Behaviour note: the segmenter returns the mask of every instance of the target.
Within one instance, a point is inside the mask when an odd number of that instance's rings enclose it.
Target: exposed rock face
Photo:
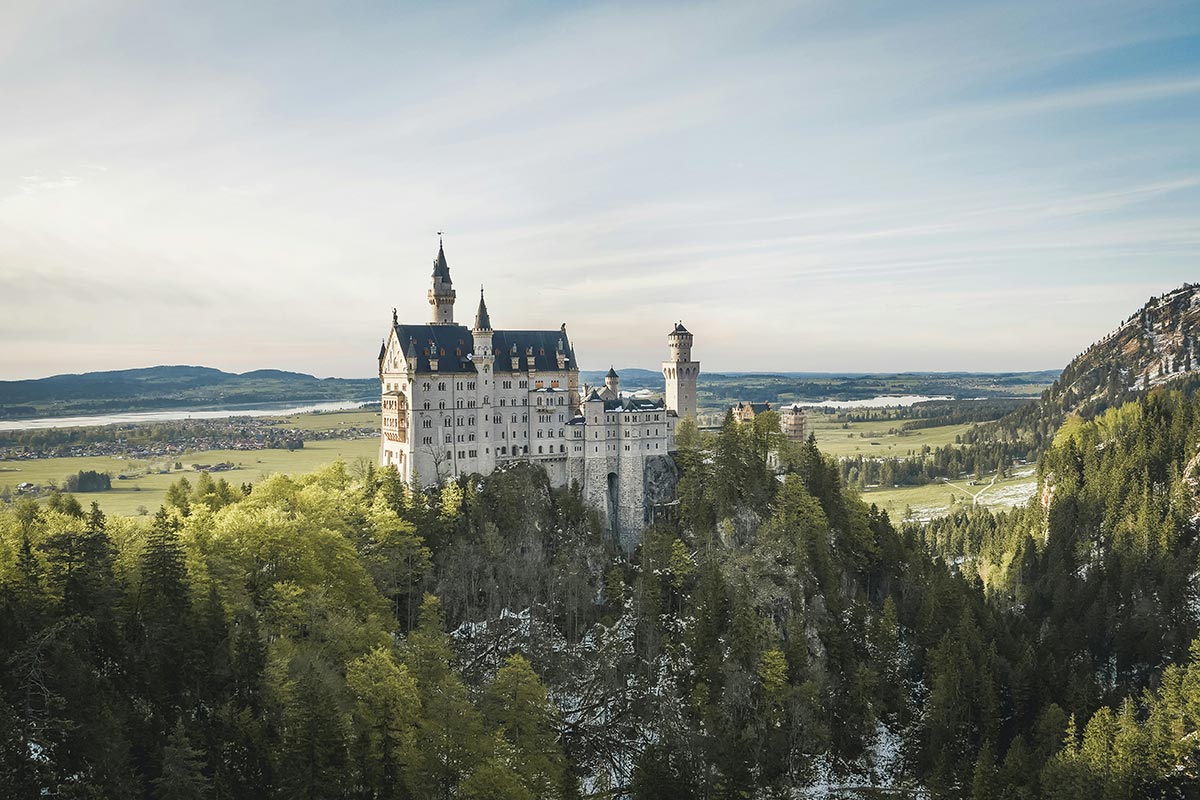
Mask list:
[[[673,459],[667,455],[648,456],[645,463],[644,486],[645,499],[648,506],[669,502],[674,498],[675,490],[678,480],[678,469]]]

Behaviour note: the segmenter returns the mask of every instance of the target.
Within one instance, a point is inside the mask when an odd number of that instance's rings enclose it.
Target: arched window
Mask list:
[[[543,447],[541,446],[538,447],[538,452],[539,454],[543,454]]]

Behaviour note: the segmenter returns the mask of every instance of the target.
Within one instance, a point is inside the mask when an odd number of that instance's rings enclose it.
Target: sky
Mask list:
[[[440,230],[458,296],[456,318],[470,325],[482,283],[496,328],[557,328],[566,321],[582,369],[659,366],[673,322],[685,322],[704,371],[1002,371],[1059,368],[1154,296],[1200,277],[1200,3],[1185,2],[864,2],[572,3],[167,2],[0,0],[0,380],[165,364],[199,364],[237,372],[270,367],[345,378],[370,376],[394,306],[403,321],[421,322]]]

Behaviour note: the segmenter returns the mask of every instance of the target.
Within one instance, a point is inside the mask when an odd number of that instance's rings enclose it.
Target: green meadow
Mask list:
[[[933,483],[921,486],[873,488],[861,492],[864,502],[876,505],[887,512],[894,522],[899,522],[908,519],[925,520],[942,515],[957,507],[978,504],[989,508],[1000,509],[1023,504],[1036,492],[1036,479],[1033,466],[1021,468],[1007,478],[986,477],[972,486],[970,479]]]
[[[905,431],[901,429],[906,420],[874,420],[859,422],[842,422],[837,415],[828,415],[810,411],[808,415],[809,428],[815,435],[819,446],[823,452],[836,457],[856,456],[875,457],[902,457],[917,453],[925,446],[933,448],[955,443],[955,438],[971,427],[970,423],[942,426]]]
[[[339,458],[351,464],[361,458],[376,460],[379,446],[377,438],[347,440],[341,439],[306,442],[304,448],[293,451],[275,449],[250,451],[224,450],[192,452],[176,457],[153,460],[125,459],[109,457],[76,457],[11,461],[0,461],[0,486],[14,487],[24,481],[46,486],[51,480],[60,486],[66,477],[79,471],[93,470],[112,473],[112,487],[110,491],[76,494],[85,507],[95,500],[106,514],[121,516],[137,516],[142,507],[152,514],[163,501],[168,486],[183,476],[194,482],[196,475],[191,464],[234,463],[234,469],[213,474],[215,478],[222,478],[235,485],[254,483],[273,473],[305,473]],[[184,466],[182,470],[172,469],[177,460]]]

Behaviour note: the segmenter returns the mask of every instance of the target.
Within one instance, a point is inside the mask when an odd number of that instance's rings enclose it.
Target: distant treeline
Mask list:
[[[132,447],[161,443],[181,442],[218,435],[224,438],[262,439],[268,448],[291,448],[299,438],[293,431],[268,427],[269,421],[264,418],[253,421],[231,418],[220,420],[183,420],[144,424],[97,426],[92,427],[35,429],[0,432],[0,447],[23,448],[38,452],[58,452],[65,455],[72,447],[109,443],[120,444]]]

